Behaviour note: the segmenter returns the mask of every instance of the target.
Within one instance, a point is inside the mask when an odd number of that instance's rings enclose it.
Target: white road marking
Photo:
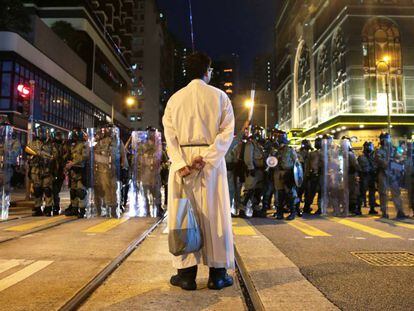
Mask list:
[[[23,263],[24,261],[25,260],[12,259],[10,260],[1,260],[0,263],[0,273],[2,273]]]
[[[364,237],[357,237],[354,239],[361,240],[366,240],[366,238]]]
[[[305,239],[313,239],[314,237],[309,236],[305,236]]]
[[[0,292],[22,281],[53,263],[53,261],[37,261],[26,267],[21,270],[18,271],[13,274],[6,277],[0,280]]]

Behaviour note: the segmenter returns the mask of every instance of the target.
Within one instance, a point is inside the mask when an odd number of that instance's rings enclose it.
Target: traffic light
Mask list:
[[[30,87],[24,84],[20,83],[17,87],[18,94],[17,107],[17,111],[21,113],[26,116],[29,116],[30,112],[30,99],[31,91]]]

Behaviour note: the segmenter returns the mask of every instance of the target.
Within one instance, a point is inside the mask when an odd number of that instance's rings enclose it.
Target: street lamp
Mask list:
[[[388,132],[391,136],[391,127],[392,129],[391,122],[391,111],[389,95],[389,85],[390,65],[390,57],[388,56],[384,56],[382,60],[377,61],[376,66],[377,72],[385,72],[386,97],[388,99],[386,100],[387,106],[387,114]],[[381,68],[383,69],[381,71],[380,67]],[[378,106],[378,101],[377,104]]]
[[[129,107],[131,107],[137,104],[137,100],[136,97],[132,96],[127,96],[125,100],[125,104]],[[115,107],[113,103],[112,102],[112,107],[111,116],[112,124],[114,124],[115,111]]]
[[[268,104],[258,104],[253,101],[254,100],[248,99],[244,102],[245,107],[251,110],[250,115],[251,117],[253,114],[254,106],[266,107],[265,108],[265,128],[267,132],[268,122]]]

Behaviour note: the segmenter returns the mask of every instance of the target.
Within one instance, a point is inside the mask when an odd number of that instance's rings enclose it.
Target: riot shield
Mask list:
[[[405,178],[406,200],[407,209],[410,213],[411,211],[414,215],[414,174],[413,163],[414,159],[413,146],[413,142],[414,141],[410,140],[406,143],[407,148],[406,153],[406,159]]]
[[[329,208],[332,208],[334,216],[348,216],[349,210],[349,181],[348,176],[349,166],[349,149],[350,145],[348,140],[343,140],[338,144],[329,139],[324,139],[322,142],[322,159],[323,165],[322,169],[321,202],[321,209],[322,215],[327,215]]]
[[[88,128],[87,130],[86,159],[87,157],[86,163],[87,183],[86,187],[87,189],[87,193],[86,210],[85,217],[87,218],[96,217],[98,213],[97,214],[97,209],[95,204],[94,185],[95,184],[94,177],[94,163],[95,163],[94,159],[95,157],[94,152],[94,148],[96,144],[96,132],[94,128]]]
[[[16,159],[18,155],[15,151],[12,145],[12,136],[13,128],[8,125],[0,125],[0,205],[1,219],[4,220],[8,218],[11,195],[10,183],[13,174],[13,170],[12,166]]]
[[[102,128],[96,133],[93,151],[93,183],[94,187],[93,191],[94,197],[94,204],[96,208],[98,216],[118,218],[121,216],[121,145],[119,129],[116,127],[107,126]]]
[[[152,131],[134,131],[132,134],[131,144],[132,160],[131,166],[132,172],[132,177],[129,196],[129,215],[132,217],[157,217],[162,212],[161,203],[161,178],[162,146],[161,133],[154,130]]]

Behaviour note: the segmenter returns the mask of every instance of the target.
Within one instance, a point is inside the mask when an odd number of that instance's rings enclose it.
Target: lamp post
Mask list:
[[[137,100],[136,97],[132,96],[128,96],[127,98],[126,96],[125,103],[130,108],[137,104]],[[112,102],[111,109],[111,120],[112,124],[114,124],[115,118],[115,108],[113,103]]]
[[[390,95],[389,86],[390,66],[390,57],[386,56],[381,60],[379,60],[376,64],[376,68],[378,73],[380,67],[386,67],[385,76],[386,95],[387,99],[387,114],[388,132],[391,136],[391,116]]]
[[[267,132],[268,122],[268,104],[258,104],[253,101],[254,100],[249,99],[245,101],[245,107],[250,109],[250,121],[253,115],[254,107],[254,106],[258,106],[266,108],[265,109],[265,128]]]

